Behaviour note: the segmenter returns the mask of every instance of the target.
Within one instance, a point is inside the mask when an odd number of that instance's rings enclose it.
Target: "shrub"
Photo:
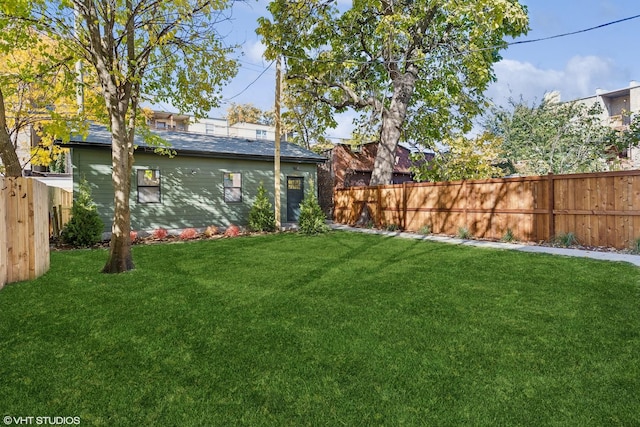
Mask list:
[[[236,225],[231,224],[225,231],[224,234],[225,237],[234,237],[239,236],[241,232],[240,228]]]
[[[180,233],[179,238],[182,240],[188,240],[196,238],[198,233],[197,232],[194,228],[189,228],[185,229]]]
[[[513,242],[515,239],[515,237],[511,228],[507,228],[507,229],[501,240],[504,242]]]
[[[631,244],[630,251],[634,254],[640,254],[640,238],[636,238]]]
[[[260,184],[255,201],[249,213],[249,228],[254,231],[274,231],[276,228],[274,209],[268,198],[266,190],[261,182]]]
[[[553,244],[559,246],[566,247],[573,246],[579,244],[578,240],[573,232],[569,232],[565,233],[557,234],[553,240]]]
[[[314,234],[323,233],[329,230],[328,226],[326,224],[326,217],[319,204],[315,195],[312,191],[309,191],[300,205],[299,226],[299,230],[301,233],[309,235]]]
[[[469,239],[471,238],[471,234],[468,228],[466,227],[459,227],[457,235],[458,238],[463,239]]]
[[[161,240],[167,237],[168,235],[168,231],[165,229],[161,227],[159,228],[154,230],[152,234],[152,236],[154,239]]]
[[[79,183],[79,188],[76,198],[73,203],[70,221],[64,227],[61,234],[61,238],[64,243],[77,247],[86,247],[94,245],[102,240],[102,232],[104,228],[104,224],[98,215],[96,207],[91,197],[91,192],[88,182],[83,178]]]
[[[396,224],[392,223],[386,226],[386,230],[391,232],[398,231],[400,227]]]
[[[207,237],[212,237],[220,233],[219,229],[217,226],[211,225],[206,228],[203,234]]]
[[[419,233],[423,235],[427,235],[431,234],[431,227],[428,225],[424,225],[419,229]]]
[[[137,231],[132,230],[131,232],[130,230],[130,238],[131,242],[133,242],[137,239],[138,235]]]

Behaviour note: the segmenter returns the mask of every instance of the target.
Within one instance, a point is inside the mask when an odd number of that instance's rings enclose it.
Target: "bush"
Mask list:
[[[429,225],[425,225],[420,228],[419,233],[423,235],[427,235],[431,234],[431,228]]]
[[[241,232],[240,228],[236,225],[231,224],[225,231],[224,234],[225,237],[235,237],[239,236]]]
[[[92,246],[101,241],[104,224],[98,215],[96,207],[91,197],[91,192],[88,182],[83,178],[79,183],[79,189],[76,198],[73,203],[70,221],[64,227],[61,234],[61,238],[64,243],[77,247],[87,247]]]
[[[459,227],[457,235],[458,238],[463,239],[469,239],[471,238],[471,234],[468,228],[466,227]]]
[[[636,254],[640,254],[640,238],[637,238],[631,243],[630,248],[631,253]]]
[[[130,230],[130,238],[131,242],[133,242],[137,240],[138,235],[137,231],[132,230],[131,232]]]
[[[212,237],[220,233],[219,229],[217,226],[211,225],[206,228],[203,234],[207,237]]]
[[[165,229],[161,227],[159,228],[154,230],[152,234],[152,238],[154,239],[161,240],[167,237],[168,235],[168,231]]]
[[[194,228],[189,228],[185,229],[180,233],[179,238],[182,240],[188,240],[196,238],[198,233],[197,232]]]
[[[274,209],[268,198],[266,190],[261,182],[260,184],[255,201],[249,213],[249,227],[251,230],[260,232],[265,231],[274,231],[276,228]]]
[[[301,233],[309,235],[314,234],[323,233],[329,230],[329,228],[326,224],[326,217],[319,204],[315,195],[312,191],[309,191],[300,205],[299,226],[299,230]]]
[[[393,232],[397,231],[401,228],[396,224],[392,223],[386,226],[386,231]]]
[[[515,240],[515,236],[511,228],[507,228],[507,229],[501,240],[504,242],[512,242]]]
[[[569,232],[567,233],[563,233],[556,235],[552,242],[555,246],[568,247],[580,244],[577,238],[573,232]]]

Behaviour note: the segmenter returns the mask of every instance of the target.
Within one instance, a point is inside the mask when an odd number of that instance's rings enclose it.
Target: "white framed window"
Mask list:
[[[242,202],[242,174],[238,172],[231,173],[224,173],[223,181],[224,193],[224,201],[228,203],[237,203]]]
[[[160,203],[161,199],[160,170],[154,169],[137,169],[137,190],[138,202],[143,204],[154,203]]]
[[[262,130],[258,129],[260,130],[256,130],[256,138],[259,139],[267,139],[267,130]]]

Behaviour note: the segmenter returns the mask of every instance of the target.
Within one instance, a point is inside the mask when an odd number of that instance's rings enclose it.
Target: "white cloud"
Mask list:
[[[521,96],[526,102],[540,101],[543,97],[545,92],[560,91],[562,100],[566,101],[595,95],[596,88],[611,89],[616,89],[625,85],[620,71],[616,69],[612,61],[608,59],[595,56],[574,56],[568,61],[563,69],[541,69],[530,63],[507,59],[501,61],[494,66],[498,82],[491,85],[486,94],[496,103],[503,106],[510,97],[517,100]]]
[[[265,51],[265,47],[260,41],[256,41],[252,43],[245,45],[243,50],[247,60],[254,63],[258,64],[262,63],[264,59],[263,55]]]

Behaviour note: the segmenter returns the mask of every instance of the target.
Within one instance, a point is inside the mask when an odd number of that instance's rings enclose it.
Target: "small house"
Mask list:
[[[209,226],[247,225],[249,212],[261,182],[267,190],[273,204],[274,190],[274,141],[254,140],[173,131],[175,132],[157,132],[168,144],[175,156],[157,154],[156,149],[137,136],[130,197],[131,225],[133,230],[153,230],[160,227],[168,229],[199,228]],[[111,135],[105,126],[91,125],[87,136],[73,136],[68,143],[71,153],[74,184],[85,178],[90,185],[93,199],[108,232],[111,228],[114,209],[111,158]],[[317,192],[317,165],[326,159],[299,146],[283,142],[281,146],[281,223],[296,222],[299,214],[299,205],[307,191]]]

